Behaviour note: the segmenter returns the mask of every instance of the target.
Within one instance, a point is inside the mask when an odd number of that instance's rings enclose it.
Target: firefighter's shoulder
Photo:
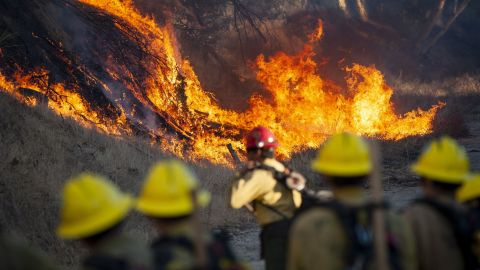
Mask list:
[[[257,179],[259,180],[263,179],[268,178],[274,179],[271,173],[267,170],[259,168],[254,168],[252,169],[244,170],[237,172],[235,176],[235,180],[242,180],[249,181],[253,179]]]
[[[298,214],[293,220],[292,225],[292,233],[305,234],[316,233],[322,230],[328,230],[340,227],[340,222],[337,217],[335,212],[330,209],[326,208],[318,207],[312,207]]]

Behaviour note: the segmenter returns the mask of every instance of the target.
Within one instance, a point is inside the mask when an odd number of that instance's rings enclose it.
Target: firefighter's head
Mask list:
[[[66,183],[63,190],[62,203],[60,217],[60,223],[57,229],[57,235],[64,239],[77,240],[81,240],[88,246],[93,247],[103,239],[112,234],[118,232],[120,228],[134,204],[133,198],[129,195],[121,191],[113,182],[102,176],[95,174],[86,172],[69,179]]]
[[[251,161],[260,161],[266,158],[273,158],[276,147],[278,147],[278,143],[273,133],[268,129],[262,126],[259,126],[255,128],[247,135],[246,140],[247,158]]]
[[[158,229],[162,230],[169,227],[175,226],[181,222],[188,220],[198,208],[202,208],[208,205],[211,197],[209,192],[200,188],[200,184],[198,179],[190,168],[185,164],[177,160],[167,160],[156,163],[151,169],[144,182],[142,190],[137,200],[136,209],[141,213],[150,218],[154,223]]]
[[[469,171],[470,163],[465,148],[453,139],[448,137],[444,137],[434,140],[425,148],[415,163],[411,165],[411,170],[420,177],[422,188],[426,196],[433,196],[439,193],[448,194],[446,195],[454,196],[457,190],[469,176]]]

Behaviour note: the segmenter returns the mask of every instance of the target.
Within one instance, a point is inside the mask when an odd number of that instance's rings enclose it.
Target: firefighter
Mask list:
[[[471,229],[472,239],[472,251],[476,258],[478,263],[480,259],[480,174],[474,174],[464,183],[457,193],[457,200],[467,207],[468,215],[468,221]]]
[[[247,168],[237,174],[236,179],[232,186],[230,202],[231,207],[237,209],[247,205],[252,205],[253,211],[257,221],[262,226],[261,237],[261,244],[262,256],[265,260],[266,270],[280,270],[285,269],[286,259],[286,250],[290,220],[297,208],[301,205],[302,199],[301,194],[297,191],[288,187],[286,177],[289,172],[285,166],[274,158],[276,149],[278,144],[272,132],[266,128],[260,126],[252,130],[247,136],[246,141],[247,156],[248,160]]]
[[[90,250],[89,255],[83,260],[81,269],[90,270],[102,270],[106,269],[127,270],[131,269],[140,270],[151,269],[152,261],[149,250],[147,245],[135,238],[129,237],[120,233],[123,222],[132,208],[134,203],[132,197],[122,192],[112,183],[104,177],[90,173],[83,173],[67,181],[64,188],[60,222],[56,232],[61,238],[69,240],[79,240]]]
[[[157,163],[153,166],[145,180],[136,206],[137,210],[149,218],[159,235],[151,246],[153,253],[155,269],[160,270],[167,270],[171,269],[180,270],[201,269],[236,270],[247,269],[244,265],[238,262],[222,234],[208,234],[202,230],[199,215],[199,209],[207,206],[210,200],[210,194],[206,191],[200,189],[198,181],[192,171],[181,162],[174,160],[170,160]]]
[[[382,203],[374,203],[369,199],[363,186],[372,170],[372,165],[369,148],[363,138],[347,133],[341,133],[333,136],[327,140],[319,151],[316,158],[312,163],[312,169],[320,174],[325,181],[331,188],[334,198],[329,201],[318,201],[297,213],[292,223],[290,234],[288,265],[288,270],[351,269],[379,269],[373,267],[374,259],[372,217],[373,211],[379,207],[384,207],[385,218],[387,226],[385,240],[389,249],[388,254],[390,269],[416,269],[416,261],[412,234],[406,222]]]
[[[420,183],[423,195],[406,208],[404,215],[411,226],[414,233],[419,261],[419,269],[424,270],[437,270],[474,269],[474,260],[470,246],[471,238],[465,213],[455,199],[456,192],[466,178],[469,172],[469,161],[465,149],[454,140],[448,137],[442,137],[431,142],[425,149],[418,159],[411,167],[412,171],[420,176]]]

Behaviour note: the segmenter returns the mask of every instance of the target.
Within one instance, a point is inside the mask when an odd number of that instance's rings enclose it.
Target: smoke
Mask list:
[[[56,33],[55,37],[62,43],[64,49],[69,52],[75,53],[84,58],[88,59],[92,57],[91,53],[88,49],[91,38],[91,34],[88,29],[87,23],[85,22],[85,18],[80,17],[77,9],[64,5],[60,6],[59,3],[52,3],[47,4],[44,9],[42,18],[43,18],[49,22],[46,26],[50,33]]]

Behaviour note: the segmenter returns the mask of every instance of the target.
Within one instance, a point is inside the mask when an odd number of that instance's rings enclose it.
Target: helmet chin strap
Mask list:
[[[248,159],[249,161],[258,162],[263,162],[265,159],[270,158],[274,158],[274,150],[270,150],[258,148],[258,149],[255,150],[255,152],[251,152],[247,154]]]
[[[251,149],[247,150],[247,157],[248,161],[255,162],[259,162],[263,161],[264,158],[262,153],[262,149],[256,148],[258,149]]]

